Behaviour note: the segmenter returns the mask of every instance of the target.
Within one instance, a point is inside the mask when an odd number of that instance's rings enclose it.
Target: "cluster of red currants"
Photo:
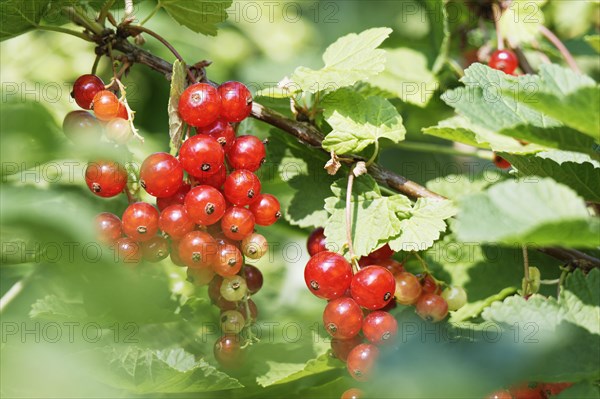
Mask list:
[[[379,353],[378,347],[393,342],[398,330],[397,320],[388,311],[398,304],[405,305],[414,305],[419,316],[428,321],[435,322],[443,320],[448,314],[448,310],[456,310],[466,303],[466,293],[462,288],[450,286],[442,291],[441,285],[429,274],[417,276],[404,270],[403,264],[393,259],[394,253],[387,244],[358,261],[359,267],[355,274],[350,263],[341,255],[328,251],[323,228],[318,228],[310,234],[307,245],[311,258],[305,268],[305,281],[310,291],[318,297],[328,300],[323,315],[323,323],[326,330],[332,337],[331,346],[333,355],[346,363],[350,376],[359,381],[367,381],[370,377]],[[343,394],[342,398],[360,397],[359,390],[354,388]]]
[[[508,390],[504,389],[497,391],[487,396],[487,399],[547,399],[557,395],[574,384],[566,382],[560,383],[534,383],[525,383],[509,388]]]

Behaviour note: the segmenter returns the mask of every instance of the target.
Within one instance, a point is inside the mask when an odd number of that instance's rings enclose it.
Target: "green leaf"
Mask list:
[[[552,16],[552,22],[547,26],[553,26],[553,28],[562,40],[580,37],[592,28],[595,20],[595,16],[597,12],[598,3],[593,1],[580,1],[574,2],[550,1],[548,7],[545,11],[546,16]]]
[[[505,35],[513,42],[518,43],[528,43],[536,38],[539,32],[539,27],[543,25],[544,21],[544,16],[541,9],[547,0],[514,0],[509,4],[508,8],[504,10],[499,21],[500,28]]]
[[[600,35],[589,35],[584,37],[584,39],[596,52],[600,53]]]
[[[29,316],[33,319],[43,319],[55,321],[58,320],[83,320],[88,317],[82,302],[68,302],[61,299],[54,295],[48,295],[43,298],[38,300],[32,304]]]
[[[438,82],[435,76],[429,69],[427,63],[427,59],[423,53],[407,48],[400,48],[387,50],[385,70],[379,74],[369,79],[369,84],[378,87],[384,92],[391,93],[386,97],[397,97],[404,101],[421,107],[425,107],[435,92],[438,86]]]
[[[15,37],[30,30],[35,29],[43,16],[49,9],[50,0],[3,0],[0,4],[0,41]]]
[[[477,175],[465,175],[467,174],[458,175],[452,174],[431,180],[426,183],[426,187],[430,190],[450,199],[457,200],[468,195],[477,193],[484,190],[492,184],[497,182],[503,179],[503,174],[496,170],[489,170],[485,174]]]
[[[567,311],[567,320],[584,328],[594,334],[600,335],[600,270],[592,269],[586,277],[579,269],[568,276],[559,297],[559,302]]]
[[[546,178],[531,178],[527,180],[502,182],[491,187],[485,192],[466,197],[461,201],[454,230],[459,240],[467,242],[494,242],[510,245],[524,244],[538,246],[548,246],[555,245],[579,247],[595,247],[600,245],[600,221],[590,216],[583,200],[569,188]]]
[[[325,353],[314,359],[309,360],[305,363],[285,363],[270,361],[265,361],[269,367],[269,371],[265,374],[257,378],[257,382],[260,386],[265,387],[276,385],[284,384],[298,380],[305,377],[339,368],[339,363],[328,354],[330,353]]]
[[[448,12],[446,8],[447,0],[426,0],[422,2],[427,10],[427,16],[429,20],[430,30],[431,30],[430,37],[433,44],[433,48],[436,49],[437,56],[433,64],[432,70],[434,74],[438,74],[446,62],[450,46],[450,32],[448,20]]]
[[[194,1],[184,0],[160,0],[159,3],[169,14],[174,19],[180,24],[185,26],[195,32],[213,36],[217,35],[217,25],[224,22],[228,18],[227,9],[232,5],[232,0],[198,0]]]
[[[551,177],[556,181],[570,187],[586,200],[596,202],[600,202],[600,163],[583,154],[561,151],[550,151],[546,152],[542,152],[532,155],[519,156],[501,153],[500,155],[509,161],[512,166],[516,168],[519,176],[530,176]]]
[[[594,385],[588,381],[585,381],[574,385],[568,388],[556,396],[556,399],[596,399],[600,398],[600,389],[598,386]]]
[[[169,130],[171,154],[175,155],[181,143],[183,132],[183,122],[179,115],[178,108],[179,99],[185,88],[187,76],[187,70],[186,65],[178,60],[174,60],[171,78],[170,93],[168,103]]]
[[[301,174],[293,177],[289,180],[288,185],[296,190],[296,194],[292,199],[285,213],[285,218],[292,224],[303,228],[310,227],[317,227],[325,225],[329,216],[326,210],[324,209],[325,199],[331,195],[329,186],[333,183],[334,178],[323,173],[323,175],[318,177],[315,175]]]
[[[380,97],[371,97],[365,98],[351,90],[343,89],[331,94],[323,100],[324,114],[327,121],[333,129],[325,138],[323,142],[323,148],[329,151],[334,151],[339,154],[358,153],[381,138],[386,138],[394,142],[398,142],[404,139],[406,131],[402,123],[402,118],[394,106],[386,100]]]

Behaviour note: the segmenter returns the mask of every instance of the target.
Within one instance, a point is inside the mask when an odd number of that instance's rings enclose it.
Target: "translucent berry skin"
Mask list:
[[[392,342],[397,334],[398,326],[396,319],[389,313],[384,311],[374,311],[366,316],[362,325],[362,330],[365,338],[375,345],[379,345]]]
[[[455,311],[459,309],[465,305],[467,301],[467,295],[465,290],[461,287],[453,286],[448,286],[441,294],[442,298],[447,301],[449,311]]]
[[[518,66],[518,59],[516,54],[509,50],[506,49],[502,50],[497,50],[492,53],[489,63],[489,67],[502,71],[507,74],[513,74]]]
[[[224,194],[227,200],[237,206],[243,206],[251,204],[259,198],[261,187],[260,179],[253,173],[247,170],[242,170],[231,171],[230,175],[226,178],[224,186]]]
[[[380,261],[369,263],[371,264],[376,263],[376,264],[389,270],[394,276],[405,271],[404,267],[402,263],[390,258],[387,259],[382,260],[378,260]]]
[[[255,223],[253,214],[248,209],[234,206],[226,210],[224,215],[221,220],[221,225],[223,233],[229,239],[236,241],[240,241],[251,234],[254,230]]]
[[[258,137],[248,135],[238,137],[232,147],[227,153],[227,159],[230,166],[234,169],[245,169],[254,172],[260,168],[266,157],[266,151],[263,143]]]
[[[124,167],[116,162],[104,160],[100,160],[89,164],[86,169],[85,176],[86,184],[91,191],[98,196],[106,198],[115,196],[119,194],[125,189],[127,182],[127,173]]]
[[[137,203],[130,204],[123,213],[122,220],[123,230],[126,235],[136,241],[141,242],[149,240],[157,234],[158,230],[159,213],[157,209],[148,203],[142,202],[135,202]]]
[[[150,155],[145,159],[140,168],[140,185],[151,195],[157,197],[170,197],[176,193],[183,183],[183,169],[178,160],[173,156],[167,153],[159,152]]]
[[[185,183],[180,186],[180,187],[174,194],[168,197],[157,198],[156,203],[159,210],[161,211],[165,209],[169,206],[177,204],[183,205],[186,194],[190,191],[192,185]]]
[[[102,135],[103,128],[101,124],[94,115],[85,111],[80,110],[76,111],[72,111],[67,114],[63,122],[63,132],[67,138],[76,143],[94,143],[99,141]]]
[[[210,268],[187,268],[187,281],[188,281],[197,286],[205,286],[209,284],[213,279],[215,275],[214,271]]]
[[[97,215],[95,219],[96,233],[97,240],[101,243],[108,246],[114,244],[122,235],[122,226],[121,221],[118,216],[108,212],[104,212]]]
[[[249,309],[246,309],[245,302],[238,302],[237,309],[243,315],[246,320],[250,319],[251,320],[256,320],[258,315],[258,310],[257,306],[252,299],[248,299],[247,301]]]
[[[364,396],[364,392],[359,389],[355,388],[351,388],[347,390],[342,394],[341,399],[362,399]]]
[[[221,117],[230,122],[240,122],[250,115],[252,107],[252,95],[245,85],[236,81],[229,81],[222,84],[218,87],[218,92],[221,98]]]
[[[108,122],[106,125],[106,138],[118,144],[125,144],[130,141],[133,136],[133,131],[132,133],[130,122],[125,119],[120,117],[116,117]]]
[[[220,318],[221,330],[226,334],[236,334],[240,332],[244,328],[245,324],[245,319],[242,314],[242,313],[236,310],[228,310],[221,313]]]
[[[222,310],[235,310],[239,305],[235,302],[228,301],[221,296],[220,289],[223,282],[223,276],[215,275],[208,287],[208,294],[211,301],[217,307]]]
[[[424,294],[427,293],[440,294],[441,292],[441,287],[440,287],[432,276],[428,274],[424,274],[426,275],[419,275],[416,277],[420,277],[421,281],[422,290]]]
[[[223,165],[224,161],[224,153],[220,144],[212,137],[204,135],[196,135],[186,140],[181,147],[179,156],[179,160],[184,170],[192,176],[201,178],[218,172]]]
[[[173,264],[177,266],[184,267],[186,267],[185,263],[184,263],[179,254],[179,250],[178,245],[179,245],[179,241],[173,241],[173,239],[171,243],[170,254],[170,259]],[[212,268],[210,271],[212,272]],[[187,269],[190,270],[192,269]],[[214,276],[214,271],[213,274]]]
[[[415,305],[416,311],[419,316],[425,320],[431,322],[438,322],[444,319],[448,314],[448,304],[441,296],[434,294],[429,293],[425,293],[418,299]]]
[[[215,122],[219,116],[220,104],[220,97],[216,89],[211,85],[204,83],[196,83],[185,89],[180,98],[178,105],[178,111],[182,119],[191,126],[198,127],[205,127]]]
[[[218,172],[209,175],[205,175],[198,177],[194,177],[194,180],[197,185],[206,185],[211,186],[218,189],[222,188],[226,180],[227,176],[227,168],[223,165]]]
[[[140,243],[142,251],[143,259],[153,263],[158,262],[166,258],[169,254],[169,243],[164,237],[160,236],[153,236],[150,240]]]
[[[120,262],[125,263],[135,264],[140,262],[142,258],[142,253],[140,245],[136,242],[130,238],[126,237],[122,237],[116,241],[114,246],[116,253],[117,260]]]
[[[196,130],[198,134],[202,134],[210,136],[214,138],[223,148],[226,154],[230,150],[234,143],[236,138],[235,132],[232,126],[223,119],[219,119],[212,124],[203,128],[197,128]]]
[[[220,191],[210,186],[198,186],[191,189],[185,197],[184,204],[188,214],[195,223],[206,226],[211,225],[219,221],[224,215],[226,208],[226,203],[224,198]]]
[[[281,217],[280,204],[276,197],[270,194],[260,194],[255,201],[250,204],[249,209],[254,215],[256,224],[263,226],[269,226],[273,224]]]
[[[217,250],[217,259],[213,266],[214,272],[223,277],[228,277],[236,275],[241,270],[243,263],[243,257],[240,251],[236,246],[229,244],[220,245]]]
[[[311,257],[315,255],[320,252],[327,251],[326,242],[326,238],[324,234],[324,227],[319,227],[314,230],[309,236],[307,242],[307,247],[309,254]]]
[[[369,380],[371,376],[377,359],[379,355],[379,350],[375,345],[369,344],[360,344],[353,349],[349,354],[346,362],[347,368],[350,374],[355,380],[364,382]]]
[[[332,355],[341,361],[346,362],[349,353],[357,346],[363,343],[363,339],[358,335],[357,335],[352,338],[345,340],[333,338],[331,342]]]
[[[325,308],[323,315],[323,324],[326,330],[332,337],[340,339],[349,339],[357,335],[360,331],[363,324],[363,315],[362,310],[352,298],[342,297],[330,301]]]
[[[248,258],[256,260],[261,258],[267,253],[268,249],[268,243],[265,237],[258,233],[254,233],[242,239],[241,247],[243,254]]]
[[[350,286],[351,296],[361,306],[367,309],[373,310],[380,309],[386,306],[393,297],[395,289],[395,282],[394,277],[391,272],[383,267],[372,265],[364,268],[354,275]]]
[[[342,296],[349,287],[352,280],[352,269],[350,263],[341,255],[328,251],[324,251],[312,256],[305,268],[304,275],[305,281],[310,291],[319,298],[328,299],[334,299]]]
[[[178,249],[181,259],[188,267],[195,268],[210,268],[217,262],[217,251],[218,245],[211,235],[202,231],[193,231],[187,234],[179,241]]]
[[[215,358],[219,363],[223,367],[231,369],[234,368],[238,368],[242,362],[242,350],[240,344],[240,338],[238,335],[225,335],[219,338],[215,343],[213,352]]]
[[[90,74],[81,75],[74,83],[72,95],[78,105],[82,108],[87,110],[91,109],[93,99],[96,94],[105,88],[104,82],[100,78],[95,75]]]
[[[103,90],[96,93],[93,99],[92,106],[95,116],[100,120],[105,121],[109,121],[119,116],[120,110],[123,105],[119,101],[115,94],[107,90]]]
[[[494,155],[493,162],[497,168],[498,167],[500,169],[507,169],[511,168],[512,165],[508,161],[501,157],[495,154]]]
[[[248,291],[251,295],[256,293],[262,288],[263,282],[263,276],[260,270],[256,267],[252,265],[247,265],[247,264],[243,266],[243,271],[242,273],[246,280]]]
[[[128,121],[129,120],[129,116],[127,110],[125,106],[122,102],[119,102],[119,106],[116,118],[121,119]]]
[[[235,275],[236,276],[226,277],[224,278],[221,284],[220,289],[221,296],[226,300],[234,302],[243,300],[247,293],[247,285],[245,280],[243,277]]]
[[[417,277],[413,274],[406,272],[397,274],[394,276],[396,284],[395,291],[394,295],[397,302],[403,305],[411,305],[415,303],[422,294],[422,287]]]
[[[388,246],[390,245],[386,244],[385,245],[374,251],[370,254],[369,253],[369,258],[373,259],[375,261],[383,260],[385,259],[389,259],[392,255],[393,257],[394,251]],[[376,263],[378,262],[373,262]]]
[[[195,224],[193,220],[189,216],[184,206],[179,204],[175,204],[166,208],[160,213],[159,222],[159,226],[160,230],[169,235],[170,238],[174,240],[179,240],[185,236],[188,233],[194,230]]]
[[[513,397],[509,391],[505,390],[500,390],[496,391],[487,396],[486,399],[513,399]]]
[[[511,387],[509,390],[513,398],[520,399],[545,399],[546,395],[542,391],[542,386],[536,383],[523,383],[515,387]]]

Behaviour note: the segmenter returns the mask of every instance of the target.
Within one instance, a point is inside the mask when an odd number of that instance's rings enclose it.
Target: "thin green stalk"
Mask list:
[[[109,0],[102,8],[97,19],[97,22],[104,27],[106,18],[109,13],[111,8],[115,1],[116,0]]]
[[[445,154],[449,155],[460,156],[476,157],[487,160],[493,160],[493,152],[491,151],[478,149],[468,150],[461,150],[450,147],[442,146],[435,144],[416,142],[407,142],[405,141],[398,144],[398,147],[409,150],[433,153]]]
[[[147,17],[143,19],[139,25],[142,26],[152,18],[162,7],[162,5],[159,0],[156,6],[150,13]]]
[[[377,157],[379,153],[379,143],[377,139],[375,142],[375,147],[374,151],[372,155],[369,159],[366,164],[366,167],[368,167],[373,164]]]
[[[85,33],[76,31],[69,29],[60,27],[43,25],[37,25],[36,28],[40,30],[57,32],[71,35],[77,37],[86,41],[93,42],[93,40],[88,36]]]

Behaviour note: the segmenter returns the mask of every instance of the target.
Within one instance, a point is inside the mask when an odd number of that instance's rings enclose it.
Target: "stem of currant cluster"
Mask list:
[[[497,49],[499,50],[503,50],[504,48],[504,43],[500,22],[501,14],[501,10],[497,4],[493,4],[492,6],[494,17],[494,21],[496,33],[497,41]]]
[[[526,245],[522,245],[523,263],[524,268],[525,288],[525,292],[523,292],[523,295],[527,295],[529,291],[530,282],[529,265],[529,259],[528,255],[527,246]]]
[[[346,207],[345,211],[346,221],[346,235],[349,255],[353,270],[354,273],[361,269],[357,261],[356,256],[354,251],[352,235],[352,191],[354,179],[354,174],[352,170],[349,173],[348,180],[346,198]]]
[[[571,69],[578,73],[582,73],[575,61],[573,57],[569,51],[559,38],[551,31],[541,24],[539,28],[540,33],[554,45],[560,52]]]

